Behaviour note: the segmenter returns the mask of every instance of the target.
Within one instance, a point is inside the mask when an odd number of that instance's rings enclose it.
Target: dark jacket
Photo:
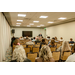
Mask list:
[[[42,42],[40,44],[40,50],[42,46],[42,45],[46,45],[46,43]]]
[[[25,62],[31,62],[31,60],[26,58],[24,61]],[[13,61],[9,61],[12,62],[17,62],[17,60],[11,60]]]

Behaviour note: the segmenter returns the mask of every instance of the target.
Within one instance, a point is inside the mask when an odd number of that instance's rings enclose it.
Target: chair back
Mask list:
[[[64,53],[62,59],[62,60],[66,60],[71,54],[71,51],[64,51]]]
[[[58,61],[60,57],[60,51],[56,51],[52,53],[52,55],[55,61]]]
[[[35,62],[35,58],[37,57],[37,53],[28,53],[28,59],[29,59],[33,62]]]
[[[35,44],[35,47],[40,47],[40,45],[39,44]]]
[[[57,44],[57,48],[59,48],[61,45],[62,44]]]
[[[21,45],[24,47],[26,47],[26,45]]]
[[[30,52],[30,48],[24,48],[25,50],[26,55],[28,55],[26,54]]]
[[[34,45],[28,45],[28,48],[29,46],[31,51],[33,47],[33,46]]]
[[[51,47],[50,50],[51,48],[51,52],[56,51],[56,47]]]
[[[33,47],[32,53],[33,52],[38,52],[39,54],[39,47]]]

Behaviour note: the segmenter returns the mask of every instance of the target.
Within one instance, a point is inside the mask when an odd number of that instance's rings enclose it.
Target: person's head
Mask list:
[[[70,47],[68,41],[64,41],[62,45],[62,51],[68,51],[72,49]]]
[[[55,40],[57,40],[57,37],[55,37]]]
[[[28,36],[25,37],[28,38]]]
[[[24,50],[23,46],[20,45],[20,46],[17,45],[14,50],[13,53],[12,61],[13,60],[17,60],[17,62],[23,62],[25,60],[26,56],[25,50]]]
[[[72,37],[71,39],[70,37],[70,41],[73,41]]]
[[[53,38],[51,41],[51,45],[54,46],[55,44],[55,40]]]
[[[50,50],[49,46],[46,45],[42,47],[39,54],[39,57],[43,59],[43,61],[50,61],[50,59],[52,56],[51,50]]]
[[[14,45],[18,45],[16,44],[21,42],[19,41],[21,40],[17,39],[14,41]]]
[[[50,39],[50,36],[46,37]]]
[[[61,36],[60,39],[63,39]]]
[[[42,39],[42,42],[45,42],[45,39]]]
[[[36,37],[32,38],[35,39],[35,38]]]
[[[56,40],[55,39],[54,36],[52,39]]]

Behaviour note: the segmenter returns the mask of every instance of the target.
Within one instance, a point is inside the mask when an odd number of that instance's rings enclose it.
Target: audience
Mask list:
[[[42,39],[42,42],[40,44],[40,50],[42,46],[42,45],[46,45],[45,39]]]
[[[56,36],[55,38],[55,42],[59,42]]]
[[[49,47],[47,46],[43,46],[41,49],[40,54],[39,52],[39,56],[38,59],[37,57],[35,61],[38,62],[54,62],[54,59],[53,59],[51,51]]]
[[[32,41],[36,41],[35,36]]]
[[[28,42],[26,42],[26,45],[34,45],[34,44],[30,38]]]
[[[61,56],[60,58],[64,57],[63,56],[63,52],[66,51],[71,51],[71,49],[68,42],[66,41],[64,42],[63,42],[62,46],[61,46],[55,51],[60,51],[61,53],[60,52]]]
[[[18,46],[20,45],[17,45],[14,50],[13,52],[13,56],[11,62],[31,62],[31,60],[27,59],[25,52],[25,51],[22,45]]]
[[[29,39],[27,35],[26,38],[27,39]]]
[[[56,47],[54,39],[52,39],[50,45],[49,43],[49,47]]]
[[[69,44],[73,44],[74,42],[72,38],[70,38]]]

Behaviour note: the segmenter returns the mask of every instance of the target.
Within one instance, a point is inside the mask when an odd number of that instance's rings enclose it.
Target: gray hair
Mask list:
[[[41,58],[43,58],[43,61],[49,61],[49,60],[52,56],[51,50],[50,50],[49,46],[46,45],[42,47],[40,51],[39,56]]]
[[[17,62],[23,62],[25,60],[26,56],[25,50],[24,49],[22,45],[18,46],[20,45],[17,45],[14,50],[13,53],[12,61],[13,60],[17,60]]]

